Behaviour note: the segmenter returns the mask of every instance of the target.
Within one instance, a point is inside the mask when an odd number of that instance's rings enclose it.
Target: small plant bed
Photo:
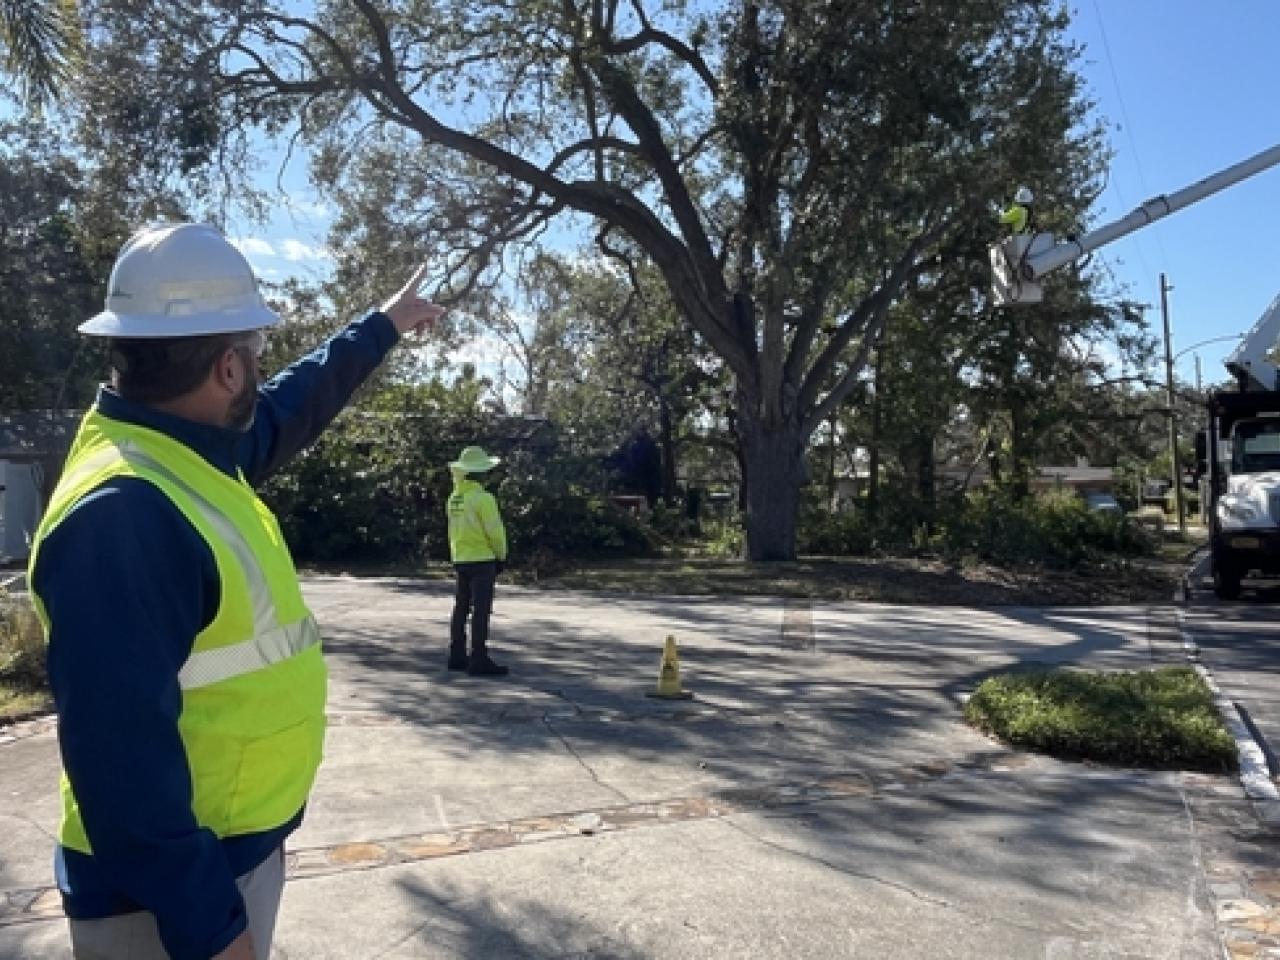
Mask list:
[[[1237,766],[1236,746],[1218,716],[1210,691],[1192,668],[1172,667],[1149,671],[1100,673],[1063,669],[1043,669],[997,675],[982,682],[965,707],[965,718],[973,725],[1011,745],[1065,759],[1158,769],[1182,769],[1212,772],[1233,772]]]

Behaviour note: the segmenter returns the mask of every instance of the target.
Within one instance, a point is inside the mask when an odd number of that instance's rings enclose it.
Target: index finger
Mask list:
[[[428,271],[428,265],[424,262],[418,268],[412,277],[406,284],[404,289],[412,291],[416,294],[420,286]]]

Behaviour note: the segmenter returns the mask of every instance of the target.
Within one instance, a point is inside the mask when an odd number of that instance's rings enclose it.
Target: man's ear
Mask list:
[[[243,368],[234,348],[228,346],[214,363],[212,374],[214,381],[217,385],[231,393],[235,393],[239,388],[239,382],[243,375]]]

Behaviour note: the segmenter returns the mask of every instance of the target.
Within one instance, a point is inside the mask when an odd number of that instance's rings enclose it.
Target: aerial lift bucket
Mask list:
[[[1044,297],[1040,282],[1025,279],[1020,268],[1028,256],[1053,245],[1052,234],[1042,233],[1037,235],[1017,234],[989,248],[992,279],[992,296],[996,305],[1028,303],[1040,303]]]

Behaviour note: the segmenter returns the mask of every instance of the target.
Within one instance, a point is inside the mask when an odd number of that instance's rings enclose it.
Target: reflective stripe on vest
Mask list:
[[[191,690],[253,672],[288,659],[320,642],[320,633],[313,619],[309,618],[299,622],[278,627],[271,631],[259,633],[251,640],[241,643],[204,650],[191,655],[178,673],[179,683],[184,690]]]
[[[137,468],[160,475],[183,491],[235,556],[245,574],[252,600],[255,626],[254,636],[241,643],[193,652],[177,674],[182,689],[191,690],[256,671],[289,658],[320,642],[321,636],[313,618],[280,626],[269,588],[257,557],[238,529],[193,487],[130,441],[126,440],[79,463],[66,477],[68,484],[121,458]]]

